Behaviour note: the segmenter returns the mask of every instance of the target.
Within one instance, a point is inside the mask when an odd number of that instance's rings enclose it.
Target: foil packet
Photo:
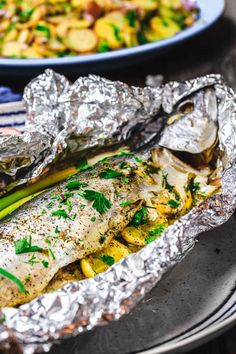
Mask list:
[[[73,112],[75,119],[79,118],[78,109],[82,105],[82,122],[86,122],[86,116],[97,118],[96,127],[102,132],[102,124],[110,123],[104,128],[105,138],[98,142],[103,143],[110,138],[108,126],[119,126],[120,118],[125,116],[125,125],[119,127],[120,137],[125,140],[127,132],[123,127],[135,126],[135,122],[129,122],[129,119],[134,120],[137,113],[137,120],[146,121],[141,130],[145,141],[151,140],[145,148],[147,152],[155,143],[173,150],[197,154],[209,148],[216,138],[219,143],[220,153],[218,157],[218,164],[222,171],[222,191],[207,199],[165,230],[160,238],[146,246],[137,253],[130,255],[113,266],[106,272],[92,279],[69,283],[57,291],[46,294],[18,308],[1,308],[0,316],[3,320],[0,329],[0,351],[5,352],[16,352],[28,354],[47,352],[53,344],[71,336],[90,330],[96,326],[106,324],[128,313],[160,280],[165,273],[180,261],[193,247],[198,234],[220,225],[228,220],[236,209],[236,109],[235,92],[227,86],[219,75],[209,75],[182,83],[174,82],[165,84],[158,88],[149,86],[143,89],[131,88],[120,83],[112,83],[94,76],[81,79],[85,86],[77,85],[69,89],[69,100],[67,90],[68,86],[63,77],[59,78],[53,92],[58,92],[58,99],[63,98],[63,104],[58,112],[64,109],[66,118]],[[38,77],[31,85],[33,92],[26,91],[29,116],[29,130],[39,124],[36,117],[42,113],[41,109],[46,106],[48,95],[43,94],[46,83]],[[87,88],[85,82],[89,82],[93,82],[92,98],[96,101],[95,106],[88,108],[86,97]],[[61,115],[50,117],[51,128],[47,127],[45,134],[49,134],[60,119]],[[104,99],[108,90],[116,91],[113,101]],[[79,135],[84,128],[80,128],[78,120],[78,126],[69,127]],[[78,107],[78,87],[81,89],[81,99]],[[30,94],[33,95],[34,108],[30,106]],[[37,102],[45,103],[39,110]],[[48,75],[57,75],[47,71],[43,79]],[[91,141],[91,137],[84,136],[85,141]],[[129,110],[138,101],[138,106],[133,107],[131,114]],[[107,119],[104,118],[103,112],[107,112]],[[77,105],[74,106],[74,96]]]
[[[93,154],[104,146],[108,148],[120,144],[126,144],[136,148],[147,141],[143,135],[143,127],[154,119],[161,105],[161,94],[157,94],[149,86],[143,89],[136,87],[130,87],[126,84],[119,82],[114,82],[93,75],[79,78],[73,85],[63,76],[47,68],[44,74],[38,76],[27,85],[24,91],[23,102],[27,112],[25,128],[26,132],[21,135],[6,135],[0,134],[0,176],[3,181],[0,185],[0,195],[17,186],[35,179],[53,164],[79,153],[80,158],[89,154]]]

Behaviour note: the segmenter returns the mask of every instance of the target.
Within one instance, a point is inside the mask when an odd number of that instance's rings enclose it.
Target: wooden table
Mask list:
[[[236,0],[226,0],[227,4],[225,14],[211,29],[188,42],[177,46],[174,50],[159,57],[140,65],[135,65],[135,58],[132,67],[114,72],[104,72],[103,75],[114,80],[118,79],[126,82],[130,84],[140,85],[144,84],[146,75],[151,74],[160,74],[164,76],[165,81],[176,80],[183,80],[211,73],[220,73],[231,86],[236,89]],[[225,334],[188,354],[236,354],[236,327]],[[0,78],[0,83],[9,86],[20,93],[28,80],[26,79],[20,79],[16,81],[9,77]],[[212,0],[212,6],[214,6],[214,0]],[[77,78],[72,76],[72,80]]]

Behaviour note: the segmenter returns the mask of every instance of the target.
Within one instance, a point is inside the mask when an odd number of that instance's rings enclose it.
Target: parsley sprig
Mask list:
[[[93,201],[93,202],[92,206],[101,214],[103,214],[107,212],[111,207],[112,205],[110,201],[106,198],[104,194],[93,190],[84,190],[83,194],[82,195],[85,199],[89,201]]]
[[[101,262],[102,261],[109,266],[112,266],[115,262],[114,258],[108,255],[104,255],[100,257]]]
[[[43,249],[43,248],[36,246],[32,246],[32,239],[30,235],[29,238],[30,239],[24,238],[19,240],[15,242],[15,254],[29,253],[31,252],[42,251]]]
[[[76,190],[81,188],[82,187],[88,186],[86,185],[88,184],[83,182],[77,181],[71,181],[67,183],[66,188],[69,190]]]
[[[139,211],[138,210],[132,219],[130,223],[132,225],[137,227],[138,226],[145,223],[147,219],[148,215],[148,212],[146,207],[142,207]]]
[[[120,177],[124,176],[123,172],[119,172],[108,168],[108,169],[103,170],[99,175],[100,178],[107,179],[111,179]]]

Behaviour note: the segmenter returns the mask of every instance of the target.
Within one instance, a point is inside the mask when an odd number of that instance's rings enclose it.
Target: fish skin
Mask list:
[[[141,206],[139,199],[141,185],[144,179],[132,172],[142,164],[126,157],[109,160],[106,164],[101,163],[97,164],[94,170],[95,174],[92,174],[88,171],[78,174],[79,181],[88,183],[85,188],[103,193],[112,204],[111,209],[101,216],[92,206],[92,202],[88,201],[79,195],[80,190],[71,191],[74,195],[70,198],[72,205],[72,210],[67,214],[76,216],[74,220],[66,219],[51,215],[52,211],[59,209],[68,210],[67,206],[51,199],[53,194],[61,195],[67,191],[66,186],[68,182],[64,182],[45,192],[23,206],[10,217],[0,223],[0,266],[21,280],[28,292],[27,294],[19,292],[17,285],[6,277],[0,277],[0,307],[15,306],[27,302],[43,293],[53,276],[63,267],[107,246],[113,236],[123,229]],[[129,183],[122,182],[118,179],[101,179],[98,174],[106,168],[115,169],[121,161],[130,162],[133,168],[129,170]],[[31,244],[42,248],[46,251],[20,254],[15,255],[15,242],[23,238],[29,238],[30,235],[32,239]],[[121,207],[120,203],[129,199],[133,203],[129,206]],[[32,256],[36,256],[34,265],[28,263]],[[47,269],[43,266],[42,261],[50,262]],[[53,201],[52,209],[47,209],[47,205]],[[48,252],[49,247],[53,252],[55,259]],[[55,233],[56,225],[60,230],[59,235]],[[96,221],[90,221],[95,215]]]

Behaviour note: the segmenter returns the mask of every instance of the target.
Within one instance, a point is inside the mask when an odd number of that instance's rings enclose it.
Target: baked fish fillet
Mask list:
[[[98,164],[94,168],[74,176],[69,180],[43,193],[32,201],[22,207],[9,218],[0,224],[0,268],[15,276],[25,286],[25,291],[19,288],[18,284],[5,276],[0,276],[0,307],[13,306],[26,302],[41,294],[58,270],[67,265],[105,247],[114,235],[124,229],[140,206],[139,198],[141,182],[145,179],[133,172],[139,169],[139,163],[132,158],[126,156]],[[128,199],[132,200],[132,204],[123,208],[119,205]],[[123,160],[131,167],[121,170]],[[109,178],[109,170],[112,177],[112,172],[116,171],[117,178]],[[103,172],[105,178],[101,177]]]
[[[220,185],[213,172],[207,167],[200,171],[186,165],[165,149],[153,149],[151,158],[143,160],[132,154],[122,153],[117,157],[105,159],[87,170],[72,177],[65,182],[45,192],[21,208],[5,221],[0,224],[0,296],[0,307],[17,305],[28,301],[46,291],[48,285],[58,271],[78,260],[82,260],[85,267],[90,266],[90,258],[86,256],[98,253],[109,245],[113,237],[120,235],[129,243],[139,246],[146,245],[142,235],[147,233],[148,223],[155,225],[161,222],[167,225],[188,211],[192,206],[216,191]],[[147,214],[147,221],[138,229],[132,225],[133,219],[139,209]]]

